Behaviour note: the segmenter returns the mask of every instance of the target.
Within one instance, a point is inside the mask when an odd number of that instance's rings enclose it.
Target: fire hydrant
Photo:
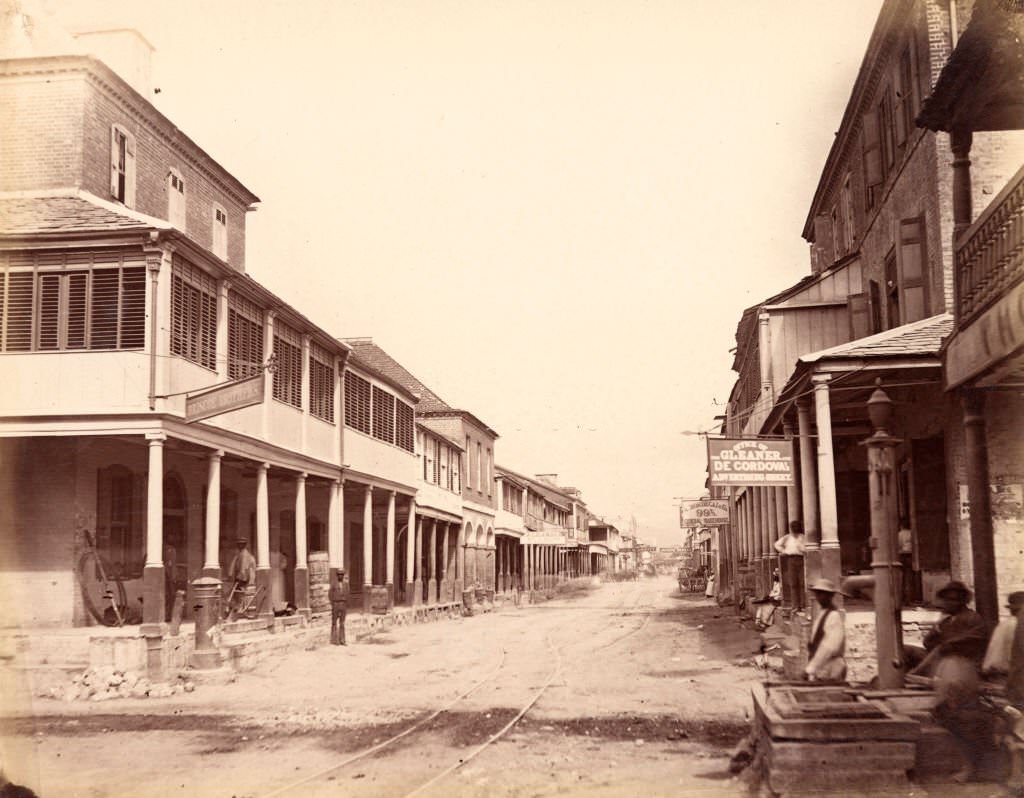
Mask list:
[[[195,641],[194,650],[190,657],[190,665],[197,669],[214,669],[220,667],[220,653],[214,644],[211,632],[218,622],[220,613],[221,581],[212,577],[200,577],[192,582],[195,603],[193,607],[195,622]]]

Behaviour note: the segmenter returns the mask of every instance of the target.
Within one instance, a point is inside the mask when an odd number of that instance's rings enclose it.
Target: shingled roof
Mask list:
[[[171,225],[166,221],[145,215],[106,201],[86,192],[69,189],[67,193],[43,195],[0,194],[0,235],[21,235],[62,234],[82,232],[110,232],[155,229],[171,229]]]
[[[353,348],[349,361],[356,365],[360,365],[373,371],[401,386],[411,393],[417,394],[420,398],[417,408],[417,414],[451,411],[455,410],[369,338],[348,338],[342,340]]]
[[[952,333],[954,326],[954,316],[944,313],[837,346],[804,355],[799,358],[800,362],[809,364],[825,360],[888,357],[938,356],[942,341]]]

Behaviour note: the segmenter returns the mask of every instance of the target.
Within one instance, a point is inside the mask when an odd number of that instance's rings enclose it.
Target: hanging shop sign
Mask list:
[[[680,526],[685,529],[690,528],[724,525],[729,524],[729,505],[726,500],[698,499],[696,500],[683,500],[680,507]]]
[[[792,440],[712,439],[708,438],[708,468],[711,486],[794,486],[793,457]]]
[[[247,379],[230,383],[197,394],[186,396],[185,421],[190,423],[261,403],[264,396],[264,377],[262,373]]]

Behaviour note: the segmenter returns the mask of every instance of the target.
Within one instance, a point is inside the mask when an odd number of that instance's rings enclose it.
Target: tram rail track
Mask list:
[[[348,756],[341,761],[263,794],[262,798],[274,798],[281,795],[300,794],[299,790],[335,777],[347,768],[396,746],[402,741],[418,732],[436,734],[439,730],[433,729],[432,724],[447,714],[456,719],[442,727],[449,733],[459,730],[460,721],[452,710],[489,684],[495,684],[508,659],[508,649],[503,647],[497,665],[471,687],[439,707],[414,721],[405,729],[378,743]],[[507,735],[538,703],[564,670],[565,658],[564,653],[571,643],[556,647],[552,641],[553,636],[572,622],[548,630],[545,635],[545,645],[555,660],[554,666],[539,687],[534,689],[528,699],[518,707],[514,716],[499,729],[492,733],[466,753],[410,790],[394,792],[404,798],[423,795],[426,791],[445,780]],[[645,613],[642,622],[632,629],[597,647],[588,646],[587,653],[606,650],[641,631],[650,620],[650,613]],[[635,610],[640,603],[643,591],[637,590],[628,609]],[[623,597],[616,607],[603,609],[626,609],[627,598]]]

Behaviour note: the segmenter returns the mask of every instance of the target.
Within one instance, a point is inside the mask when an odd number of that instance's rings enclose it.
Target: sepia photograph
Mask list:
[[[662,798],[860,797],[1024,798],[1024,0],[56,0],[0,0],[0,798]]]

